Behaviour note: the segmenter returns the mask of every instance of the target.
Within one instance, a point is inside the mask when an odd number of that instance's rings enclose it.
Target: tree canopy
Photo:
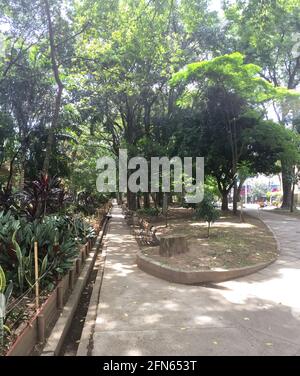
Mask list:
[[[62,177],[67,190],[75,196],[82,192],[95,193],[96,159],[103,155],[117,156],[120,147],[126,147],[130,155],[157,156],[205,156],[207,178],[216,181],[225,209],[228,192],[238,183],[239,167],[246,164],[251,174],[283,172],[284,188],[287,200],[291,190],[291,168],[298,163],[298,137],[300,62],[292,35],[297,37],[299,30],[299,5],[297,1],[224,1],[223,12],[211,11],[211,2],[204,0],[129,0],[98,1],[92,0],[4,0],[0,14],[1,42],[0,59],[0,182],[2,195],[6,197],[24,188],[24,183],[37,177],[41,173]],[[140,204],[133,195],[129,200],[133,208]],[[144,204],[149,206],[149,196],[144,195]],[[157,202],[162,205],[162,196],[158,193]]]

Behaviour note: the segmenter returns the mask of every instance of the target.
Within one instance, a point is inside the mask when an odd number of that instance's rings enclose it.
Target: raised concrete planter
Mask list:
[[[49,333],[52,327],[55,322],[63,312],[63,305],[68,302],[72,296],[72,290],[76,291],[77,280],[86,279],[90,269],[86,267],[88,262],[91,257],[89,254],[92,250],[93,242],[89,240],[86,244],[82,245],[77,259],[74,261],[73,268],[62,279],[48,298],[43,304],[37,314],[32,317],[10,348],[6,354],[6,356],[26,356],[31,354],[35,346],[44,342],[46,337]],[[96,247],[100,234],[99,235],[94,248]],[[62,339],[59,338],[59,344]],[[99,228],[97,230],[98,233]]]
[[[44,356],[55,356],[59,355],[60,350],[68,332],[81,297],[82,292],[86,284],[95,262],[99,248],[101,244],[103,236],[108,220],[108,218],[105,218],[101,229],[98,235],[95,245],[91,248],[91,252],[86,260],[84,267],[81,274],[78,279],[73,291],[69,297],[62,311],[60,316],[51,332],[46,344],[41,355]]]
[[[30,354],[36,345],[44,341],[46,338],[40,338],[39,332],[48,333],[49,329],[58,317],[61,311],[61,305],[65,303],[72,288],[72,285],[78,277],[75,271],[76,267],[76,262],[73,267],[62,279],[58,284],[47,300],[44,302],[39,311],[30,321],[7,352],[6,356],[25,356]],[[90,245],[87,243],[81,247],[79,259],[86,258],[86,254],[90,249]],[[39,322],[39,317],[43,317],[43,328],[40,327]],[[74,279],[71,281],[70,275],[74,276]]]
[[[137,253],[137,264],[139,268],[145,272],[154,276],[171,282],[185,284],[197,284],[211,282],[221,282],[245,276],[258,271],[273,263],[276,259],[267,262],[245,267],[226,270],[225,269],[221,269],[190,271],[186,271],[168,266],[162,264],[146,256],[140,252]]]

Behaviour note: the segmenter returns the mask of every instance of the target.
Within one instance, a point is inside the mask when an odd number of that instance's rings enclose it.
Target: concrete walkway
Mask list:
[[[300,355],[300,220],[267,212],[261,212],[262,218],[277,235],[281,249],[281,255],[278,261],[266,269],[253,275],[236,280],[208,286],[189,286],[169,283],[146,274],[138,269],[135,262],[136,242],[123,218],[120,208],[114,206],[107,238],[107,254],[101,291],[93,337],[92,355],[238,355]]]

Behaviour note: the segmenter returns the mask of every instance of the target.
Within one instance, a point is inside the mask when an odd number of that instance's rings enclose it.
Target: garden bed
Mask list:
[[[77,255],[73,260],[68,270],[63,277],[56,282],[52,282],[56,285],[50,290],[44,289],[40,292],[39,303],[40,308],[36,310],[34,290],[32,290],[21,299],[17,296],[12,299],[10,306],[14,307],[12,312],[8,319],[6,324],[11,330],[10,335],[6,335],[4,344],[1,355],[11,356],[22,355],[29,355],[37,344],[43,343],[63,309],[64,304],[66,303],[83,268],[87,257],[94,244],[96,237],[90,239],[84,244],[78,245]],[[88,222],[95,230],[95,234],[98,234],[101,228],[102,218],[106,215],[106,211],[99,213],[98,218]],[[17,321],[15,318],[19,311],[20,316]]]
[[[7,345],[8,349],[6,356],[20,356],[29,355],[37,344],[44,342],[45,337],[59,316],[64,304],[67,300],[71,291],[73,290],[75,284],[85,260],[91,249],[93,242],[89,241],[80,248],[79,257],[74,262],[74,266],[62,279],[51,293],[43,299],[44,301],[37,313],[36,313],[33,305],[32,310],[32,317],[23,323],[14,331],[10,341]]]
[[[207,238],[206,224],[202,222],[191,219],[180,219],[170,220],[167,228],[164,223],[155,223],[157,230],[156,234],[158,238],[165,235],[187,235],[189,251],[170,257],[160,256],[158,246],[151,247],[141,246],[141,250],[138,263],[145,269],[145,265],[152,261],[155,266],[151,268],[157,270],[161,267],[167,268],[186,273],[205,272],[223,272],[236,270],[236,273],[216,277],[216,273],[209,273],[203,274],[201,278],[207,281],[212,278],[214,280],[222,280],[250,273],[268,265],[276,259],[278,255],[277,243],[272,234],[265,224],[258,219],[246,215],[246,223],[241,223],[238,217],[228,214],[221,217],[214,225],[211,231],[211,236]]]

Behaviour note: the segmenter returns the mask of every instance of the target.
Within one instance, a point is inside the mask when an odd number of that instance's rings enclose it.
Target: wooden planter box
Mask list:
[[[69,271],[62,279],[48,298],[42,305],[39,311],[28,323],[6,354],[6,356],[27,356],[31,354],[36,345],[45,341],[45,337],[49,334],[53,325],[57,320],[62,309],[74,287],[82,269],[84,262],[92,247],[96,239],[96,237],[93,241],[88,240],[86,244],[82,245],[77,259],[75,261],[73,266]]]

